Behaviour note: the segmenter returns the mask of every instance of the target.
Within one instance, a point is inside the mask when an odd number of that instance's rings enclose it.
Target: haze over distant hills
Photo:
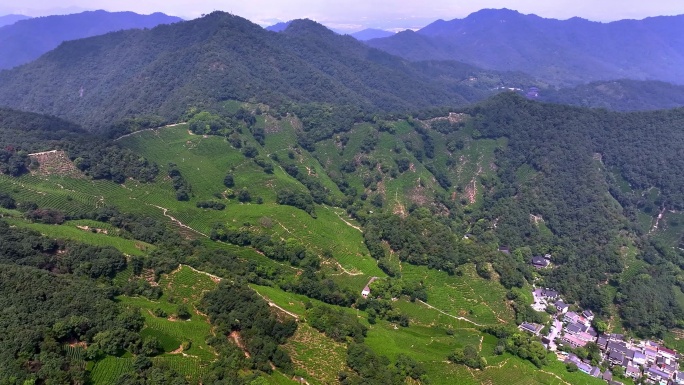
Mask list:
[[[348,33],[343,31],[336,30],[332,28],[326,27],[339,34],[343,35],[348,34],[358,40],[363,41],[378,38],[388,37],[394,35],[394,32],[383,30],[381,29],[369,28],[356,32],[352,33]],[[281,22],[264,28],[267,30],[274,32],[283,32],[289,26],[292,21],[286,22]]]
[[[388,38],[376,39],[366,42],[371,46],[410,60],[456,60],[489,69],[522,71],[555,84],[576,84],[590,81],[626,78],[641,80],[659,80],[683,84],[684,80],[684,15],[653,17],[642,20],[625,20],[608,23],[594,22],[579,18],[564,20],[546,19],[533,15],[526,15],[507,9],[486,9],[474,13],[463,19],[456,19],[449,21],[439,20],[416,32],[404,31]]]
[[[30,17],[28,16],[15,14],[12,14],[8,15],[0,16],[0,27],[13,24],[21,20],[30,19]]]
[[[113,31],[137,28],[151,28],[160,24],[166,24],[181,21],[182,19],[160,13],[156,13],[149,15],[141,15],[131,12],[120,12],[112,13],[100,10],[68,15],[50,16],[23,20],[0,28],[0,69],[8,69],[34,60],[43,54],[55,48],[64,41],[78,39],[102,34]]]
[[[351,34],[355,39],[362,41],[366,41],[372,39],[379,38],[383,38],[391,36],[395,34],[394,32],[379,29],[369,28]]]

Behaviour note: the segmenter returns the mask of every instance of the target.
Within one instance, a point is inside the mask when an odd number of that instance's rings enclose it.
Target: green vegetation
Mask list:
[[[352,120],[379,111],[401,111],[444,105],[459,105],[491,95],[490,86],[472,87],[468,84],[470,66],[412,64],[368,47],[352,38],[341,36],[310,20],[298,20],[290,24],[286,33],[276,34],[237,16],[221,12],[215,12],[187,23],[177,23],[148,30],[126,30],[69,43],[34,62],[3,73],[0,79],[0,104],[68,118],[93,129],[109,128],[118,135],[142,128],[150,128],[183,118],[189,106],[218,106],[228,99],[255,100],[277,107],[286,107],[292,102],[302,104],[304,109],[317,102],[345,106],[343,115]],[[224,122],[209,115],[192,121],[199,132],[221,131]],[[67,91],[68,85],[77,80],[84,85],[85,97],[78,100],[79,108],[66,108],[74,89]],[[121,71],[134,69],[134,74],[118,76]],[[269,63],[270,57],[282,66],[276,69]],[[114,54],[121,59],[113,61],[104,53]],[[101,48],[96,55],[90,48],[94,44]],[[144,97],[129,97],[146,92]],[[101,68],[102,72],[94,72],[92,68]]]
[[[684,203],[681,154],[683,115],[681,110],[626,114],[536,103],[509,93],[460,110],[423,108],[474,100],[487,93],[456,84],[448,71],[464,71],[448,64],[404,63],[305,20],[277,35],[231,15],[214,13],[198,20],[148,31],[126,31],[91,39],[139,69],[140,86],[157,88],[157,93],[138,93],[124,75],[91,90],[94,97],[112,101],[112,110],[103,109],[88,95],[81,107],[59,111],[119,139],[95,139],[71,123],[38,115],[0,109],[0,268],[3,309],[0,322],[10,330],[0,340],[8,350],[0,356],[0,383],[222,383],[240,385],[297,381],[299,376],[310,383],[378,384],[431,383],[577,383],[594,381],[569,372],[532,337],[515,329],[523,321],[544,322],[550,315],[530,309],[532,285],[557,288],[570,303],[594,310],[602,326],[636,335],[663,337],[673,346],[680,346],[676,327],[684,325],[684,255],[681,251]],[[31,74],[43,62],[36,84],[55,71],[66,51],[73,61],[85,52],[81,42],[71,42],[33,64],[0,75],[0,101],[20,84],[12,74]],[[529,265],[532,255],[551,254],[551,267],[534,271]],[[166,50],[179,45],[183,41],[177,68],[167,67]],[[39,99],[58,91],[67,75],[52,78]],[[129,45],[150,45],[143,55],[126,55]],[[103,60],[95,53],[87,62],[89,68]],[[272,59],[282,66],[275,76]],[[84,83],[92,75],[81,68]],[[423,76],[441,76],[439,84]],[[188,122],[165,126],[168,120]]]
[[[101,231],[111,227],[105,223],[83,220],[68,221],[59,226],[50,225],[38,223],[31,223],[25,220],[12,218],[6,220],[9,224],[34,230],[49,237],[72,240],[96,246],[110,246],[115,248],[125,254],[142,256],[147,252],[155,249],[155,246],[142,241],[132,240],[110,235]]]

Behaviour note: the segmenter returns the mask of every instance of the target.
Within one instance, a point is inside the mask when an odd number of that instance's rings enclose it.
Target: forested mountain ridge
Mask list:
[[[675,154],[683,150],[684,109],[624,114],[599,110],[584,110],[573,107],[533,103],[510,95],[501,95],[469,111],[475,116],[474,127],[484,136],[507,136],[509,145],[497,158],[499,180],[487,194],[482,215],[495,222],[499,240],[510,245],[543,245],[553,252],[553,261],[559,265],[545,277],[545,284],[560,289],[567,295],[600,312],[606,312],[612,306],[617,305],[630,328],[644,334],[661,333],[675,325],[682,316],[682,306],[676,304],[672,285],[682,285],[681,268],[684,256],[678,246],[682,240],[682,232],[677,219],[663,226],[672,226],[676,236],[667,243],[656,234],[658,213],[674,213],[676,219],[684,204],[683,186],[666,175],[681,175],[684,165]],[[639,245],[639,258],[649,263],[637,270],[657,278],[647,282],[633,278],[634,271],[627,273],[625,246],[633,242]],[[636,237],[633,241],[623,238],[626,228]],[[641,217],[646,214],[655,219],[644,226]],[[658,311],[646,307],[643,303],[657,303]],[[610,286],[617,287],[620,294],[613,298]],[[610,285],[601,283],[613,279]]]
[[[34,60],[43,54],[55,48],[61,43],[65,41],[99,35],[118,30],[151,28],[161,24],[175,23],[183,19],[159,13],[148,15],[141,15],[131,12],[108,12],[101,10],[97,11],[90,11],[77,14],[40,17],[22,21],[0,28],[0,70],[14,67]]]
[[[549,102],[595,108],[604,108],[617,111],[630,111],[664,109],[674,108],[684,106],[684,85],[679,85],[658,81],[642,81],[626,79],[607,81],[599,81],[568,88],[556,89],[551,88],[541,89],[539,93],[539,100]]]
[[[593,22],[579,18],[564,20],[546,19],[533,15],[525,15],[506,9],[486,9],[474,13],[463,19],[456,19],[449,21],[439,20],[416,32],[404,31],[388,38],[376,39],[366,42],[371,46],[411,60],[456,60],[489,69],[522,71],[556,85],[573,85],[591,81],[627,78],[642,80],[660,80],[681,84],[684,77],[684,39],[684,16],[667,16],[647,18],[642,20],[624,20],[607,23]]]
[[[462,105],[492,94],[492,85],[527,83],[529,78],[523,75],[489,72],[483,82],[470,82],[472,67],[455,64],[435,66],[428,75],[422,69],[426,64],[415,65],[365,45],[348,36],[340,36],[313,22],[305,20],[293,21],[283,33],[270,32],[242,18],[218,11],[200,19],[158,27],[148,31],[130,30],[65,43],[32,63],[0,74],[0,105],[59,116],[79,123],[88,129],[101,129],[130,117],[159,116],[166,120],[178,120],[190,107],[209,106],[220,101],[232,99],[264,102],[277,107],[291,102],[304,103],[316,102],[350,106],[363,112],[404,111],[443,105]]]

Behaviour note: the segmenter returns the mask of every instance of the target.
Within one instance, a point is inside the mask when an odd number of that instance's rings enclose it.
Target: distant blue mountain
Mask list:
[[[289,22],[281,22],[271,26],[265,28],[266,30],[274,32],[281,32],[288,28],[289,24],[290,26],[291,21],[287,21]]]
[[[100,10],[67,15],[41,17],[18,21],[13,24],[0,27],[0,69],[8,69],[34,60],[43,54],[55,48],[61,43],[68,40],[72,40],[99,35],[117,30],[151,28],[161,24],[167,24],[182,21],[181,18],[170,16],[160,13],[156,13],[149,15],[142,15],[131,12],[120,12],[112,13]]]
[[[396,34],[393,32],[377,29],[369,28],[352,34],[350,35],[360,41],[366,41],[372,39],[381,38],[385,38]]]
[[[577,84],[591,81],[627,78],[642,80],[661,80],[684,85],[684,15],[653,17],[640,20],[624,20],[607,23],[594,22],[576,17],[568,20],[545,19],[535,15],[525,15],[509,9],[486,9],[474,13],[463,19],[455,19],[450,21],[438,20],[416,32],[404,31],[390,37],[370,40],[366,44],[410,60],[456,60],[483,68],[504,71],[521,71],[554,84]]]
[[[13,14],[8,15],[0,16],[0,27],[2,27],[6,25],[10,25],[16,23],[16,22],[21,20],[30,19],[30,17],[29,16]]]

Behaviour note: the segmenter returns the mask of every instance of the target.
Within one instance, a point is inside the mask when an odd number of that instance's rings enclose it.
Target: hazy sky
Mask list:
[[[190,19],[215,10],[227,11],[249,19],[259,24],[268,25],[297,18],[309,18],[320,22],[332,28],[350,31],[371,27],[390,29],[400,29],[421,27],[437,19],[462,18],[473,12],[483,8],[508,8],[545,17],[564,19],[577,16],[597,21],[610,21],[628,18],[639,19],[650,16],[684,14],[684,0],[343,0],[249,0],[245,1],[193,0],[1,0],[0,5],[0,14],[18,13],[33,16],[72,13],[87,10],[104,9],[110,11],[121,11],[128,10],[140,13],[151,13],[157,11]]]

